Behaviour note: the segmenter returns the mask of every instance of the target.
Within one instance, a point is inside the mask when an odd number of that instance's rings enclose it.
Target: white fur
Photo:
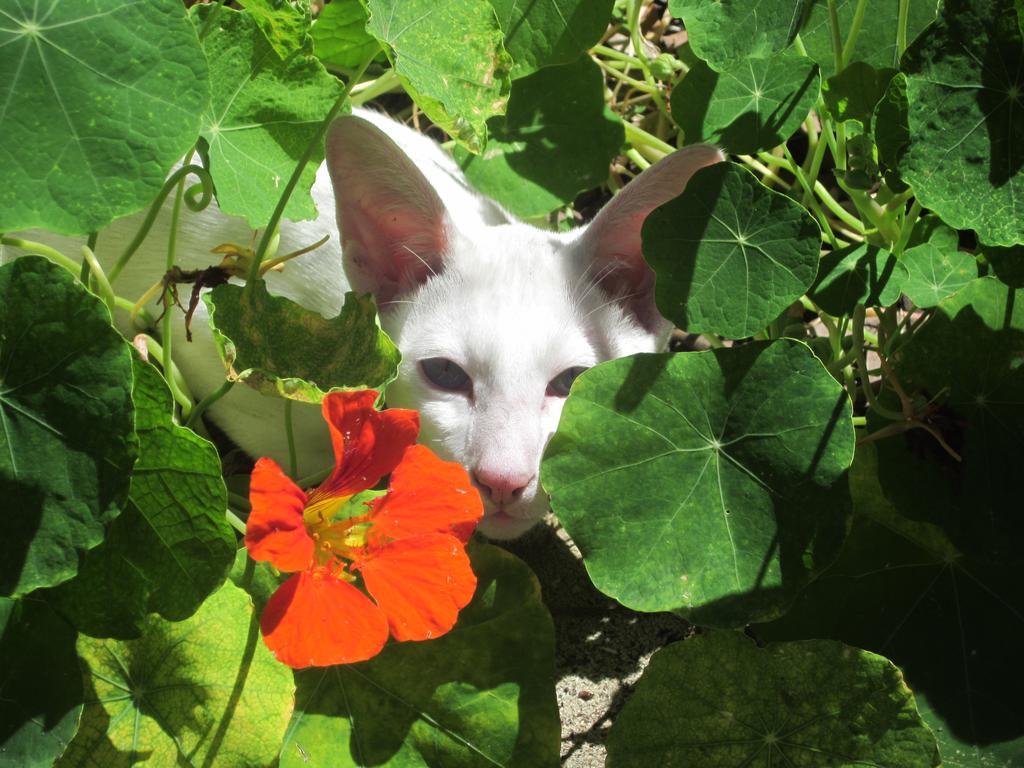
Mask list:
[[[548,394],[548,383],[566,369],[662,348],[670,326],[653,310],[652,277],[639,255],[639,227],[649,210],[679,193],[694,170],[722,158],[713,148],[701,147],[671,156],[632,182],[590,227],[566,234],[552,233],[518,222],[492,201],[474,193],[453,161],[432,141],[375,113],[358,111],[359,119],[341,119],[332,129],[326,163],[319,169],[312,193],[320,214],[316,221],[283,223],[278,254],[302,248],[329,234],[329,243],[267,276],[268,288],[328,317],[338,313],[348,286],[378,294],[382,325],[404,353],[398,381],[387,392],[388,405],[415,408],[421,412],[421,439],[444,458],[459,461],[471,472],[484,498],[486,513],[479,530],[496,539],[517,537],[546,513],[547,501],[537,481],[543,447],[556,428],[564,399]],[[250,454],[287,462],[282,401],[238,385],[211,409],[210,417]],[[177,263],[187,270],[217,262],[209,249],[223,242],[249,246],[254,236],[243,220],[225,216],[212,206],[200,214],[185,213],[180,229]],[[186,343],[183,323],[175,321],[174,356],[196,397],[212,392],[224,380],[202,303],[193,320],[194,342]],[[168,204],[146,242],[114,286],[119,295],[139,296],[162,275],[169,222]],[[293,410],[300,475],[322,469],[332,462],[326,428],[316,406],[296,404]],[[442,392],[424,377],[418,361],[441,356],[458,364],[472,378],[472,393]],[[108,269],[141,222],[141,215],[119,220],[100,236],[97,251]],[[79,241],[49,236],[45,239],[75,257]],[[344,270],[335,214],[336,198],[344,224]]]

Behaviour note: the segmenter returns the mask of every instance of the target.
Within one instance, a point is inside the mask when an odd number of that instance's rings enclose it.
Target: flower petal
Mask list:
[[[260,623],[266,645],[282,663],[296,669],[312,666],[327,666],[366,660],[379,653],[387,639],[388,627],[384,613],[353,585],[330,575],[324,568],[293,575],[272,595],[263,612]]]
[[[392,473],[388,494],[374,501],[371,507],[371,538],[380,543],[390,539],[400,539],[427,533],[451,533],[465,543],[483,514],[483,507],[478,491],[472,485],[465,469],[457,463],[443,461],[425,446],[416,445],[407,449],[401,461]]]
[[[290,572],[303,570],[310,566],[314,551],[314,542],[308,533],[303,520],[303,511],[308,497],[283,471],[274,461],[268,458],[262,458],[257,461],[251,477],[250,488],[251,511],[247,521],[244,541],[251,557],[255,560],[270,562],[281,571]]]
[[[459,610],[469,602],[475,590],[476,580],[463,546],[456,537],[446,534],[429,534],[391,542],[371,552],[370,556],[357,565],[368,591],[386,615],[392,636],[399,640],[422,640],[439,636],[450,630],[457,620]]]
[[[312,495],[348,496],[371,488],[385,475],[393,470],[408,447],[414,443],[419,429],[419,415],[416,411],[401,409],[376,410],[373,405],[379,393],[372,390],[330,393],[323,399],[322,410],[330,429],[336,462],[335,470]]]

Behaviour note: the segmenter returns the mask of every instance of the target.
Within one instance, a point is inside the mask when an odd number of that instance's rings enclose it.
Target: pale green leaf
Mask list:
[[[355,69],[381,49],[376,39],[366,31],[367,12],[359,0],[335,0],[322,10],[312,30],[312,35],[315,52],[318,58],[326,64],[337,67]]]

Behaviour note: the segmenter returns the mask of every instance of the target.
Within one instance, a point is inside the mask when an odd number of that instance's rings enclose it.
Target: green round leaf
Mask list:
[[[606,30],[615,0],[536,0],[524,4],[517,0],[490,0],[505,36],[505,46],[513,60],[512,78],[524,77],[544,67],[572,62],[582,53],[598,42]]]
[[[225,8],[220,10],[202,45],[209,62],[213,91],[211,103],[202,115],[201,134],[209,145],[210,171],[217,189],[217,203],[223,212],[244,217],[254,229],[266,225],[295,166],[320,127],[321,122],[342,91],[339,81],[327,73],[316,58],[299,53],[283,59],[271,44],[252,15]],[[306,166],[297,189],[284,209],[285,217],[295,220],[315,218],[317,211],[308,192],[323,154],[321,146]],[[200,26],[214,7],[200,5],[195,19]]]
[[[521,560],[495,547],[481,544],[471,546],[471,556],[479,587],[473,600],[461,613],[457,626],[446,635],[427,642],[392,643],[375,659],[358,664],[297,672],[297,705],[281,754],[281,768],[303,768],[308,765],[417,767],[504,766],[554,767],[559,763],[559,726],[553,679],[554,640],[551,619],[543,604],[537,580]]]
[[[131,395],[132,379],[130,348],[111,326],[107,308],[64,270],[37,256],[24,256],[0,268],[0,499],[4,499],[0,522],[0,594],[17,596],[70,579],[78,571],[80,554],[100,544],[106,524],[121,512],[136,452]]]
[[[848,503],[845,472],[853,457],[852,411],[845,393],[804,344],[785,339],[699,353],[639,355],[602,364],[583,374],[575,383],[542,464],[542,480],[556,514],[582,552],[587,569],[597,588],[631,608],[645,611],[676,610],[699,624],[738,627],[755,617],[778,615],[808,578],[835,558],[844,534]]]
[[[833,638],[886,655],[903,668],[924,716],[936,734],[945,765],[970,768],[1014,765],[1024,752],[1024,730],[1018,680],[1024,677],[1024,663],[1016,643],[1006,641],[1024,634],[1024,595],[1019,587],[1020,564],[999,565],[983,552],[973,557],[961,552],[935,520],[947,519],[950,529],[988,510],[976,509],[970,495],[961,493],[950,480],[950,472],[921,456],[932,454],[923,441],[894,438],[859,447],[850,477],[854,508],[853,525],[839,561],[802,593],[783,619],[755,629],[757,634],[772,640],[813,636]],[[1002,518],[1016,515],[1016,507],[999,510]]]
[[[983,242],[1004,247],[1024,241],[1024,46],[1011,4],[1005,0],[948,0],[937,23],[906,52],[902,65],[907,78],[908,119],[910,144],[898,162],[901,177],[912,186],[920,203],[956,229],[974,229]]]
[[[359,0],[335,0],[323,8],[312,30],[312,35],[315,53],[325,64],[337,67],[354,69],[380,50],[380,45],[373,36],[366,32],[367,12]]]
[[[761,650],[748,638],[734,632],[716,632],[666,646],[653,656],[631,699],[617,718],[608,738],[608,768],[622,768],[675,765],[708,768],[743,766],[855,767],[868,765],[931,768],[940,764],[935,738],[921,718],[899,670],[886,658],[832,641],[813,640],[771,645]]]
[[[36,227],[69,234],[93,232],[118,217],[143,209],[162,187],[167,171],[196,140],[200,114],[209,103],[208,65],[179,0],[155,0],[145,3],[113,3],[108,0],[8,0],[0,17],[0,144],[0,232]]]
[[[0,696],[0,768],[49,768],[61,754],[78,729],[83,697],[81,674],[75,650],[75,631],[41,600],[28,598],[18,601],[0,598],[0,676],[3,692]]]
[[[656,302],[660,313],[687,331],[719,333],[732,338],[745,338],[759,331],[807,291],[815,276],[820,246],[820,229],[804,208],[789,198],[766,188],[751,173],[732,163],[720,163],[697,171],[682,194],[649,214],[642,228],[643,253],[657,275]]]
[[[876,68],[899,68],[899,55],[897,35],[900,3],[887,0],[868,0],[854,49],[849,57],[849,62],[864,62]],[[810,12],[800,34],[808,55],[819,63],[825,76],[835,75],[835,59],[827,0],[813,0]],[[937,2],[913,0],[907,3],[907,40],[912,41],[935,19]],[[859,0],[834,0],[838,13],[840,31],[844,41],[852,25]]]
[[[489,0],[364,0],[370,16],[366,29],[383,45],[404,87],[428,116],[457,141],[474,153],[481,151],[486,143],[486,122],[489,117],[504,113],[508,99],[512,61],[503,45],[503,35]]]
[[[731,154],[747,154],[779,146],[795,132],[817,100],[819,93],[817,66],[806,58],[788,50],[763,58],[749,58],[731,65],[719,74],[702,61],[692,67],[680,85],[672,89],[672,115],[684,133],[687,144],[709,141],[720,145]]]
[[[806,0],[759,0],[752,6],[750,0],[669,0],[669,9],[672,16],[681,17],[689,34],[689,42],[695,54],[717,71],[724,71],[750,56],[765,56],[781,51],[789,45],[799,31]]]
[[[229,378],[244,380],[264,393],[317,404],[330,389],[381,388],[395,378],[401,353],[377,323],[376,306],[372,296],[347,292],[341,313],[334,318],[326,319],[288,299],[269,294],[264,281],[258,280],[247,297],[242,287],[229,284],[218,286],[203,297],[210,311],[210,324]]]
[[[507,115],[488,120],[490,136],[485,151],[478,156],[458,147],[454,156],[473,185],[480,191],[494,198],[516,215],[525,218],[541,216],[572,201],[580,192],[600,185],[607,179],[609,166],[624,142],[622,120],[612,113],[604,101],[604,78],[599,69],[587,56],[569,65],[548,67],[513,84]]]
[[[150,616],[140,639],[123,642],[79,637],[78,651],[85,667],[86,703],[80,730],[58,765],[62,768],[77,766],[129,766],[143,760],[154,766],[207,765],[242,768],[271,764],[276,757],[293,705],[294,688],[291,670],[275,661],[260,639],[258,621],[246,593],[227,583],[191,619],[175,624]]]
[[[221,460],[214,446],[191,430],[174,424],[172,398],[161,375],[150,365],[136,361],[133,394],[136,410],[136,428],[140,439],[139,456],[133,470],[128,503],[123,513],[109,525],[105,541],[85,555],[77,576],[51,593],[50,598],[81,631],[96,636],[137,637],[146,614],[154,612],[174,622],[192,615],[209,594],[221,585],[234,558],[236,537],[225,517],[227,496],[221,474]]]
[[[890,68],[876,69],[865,63],[857,61],[848,66],[843,72],[828,79],[822,89],[824,101],[830,113],[840,122],[854,120],[859,122],[865,129],[869,127],[876,106],[885,94],[890,82],[896,71]]]
[[[808,292],[808,296],[820,307],[831,315],[840,316],[852,313],[856,305],[887,307],[898,301],[904,284],[908,278],[907,268],[888,251],[871,245],[859,244],[833,251],[822,257],[815,282]]]
[[[908,271],[909,276],[902,289],[917,307],[932,307],[959,290],[978,277],[976,258],[956,248],[944,248],[932,242],[928,242],[905,251],[901,261]]]

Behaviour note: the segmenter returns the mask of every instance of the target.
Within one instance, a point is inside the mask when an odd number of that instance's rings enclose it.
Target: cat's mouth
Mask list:
[[[531,516],[522,516],[503,506],[492,508],[486,504],[484,515],[477,527],[478,531],[489,538],[503,540],[516,538],[524,533],[536,523],[537,519]],[[522,512],[528,513],[528,509],[523,509]]]

